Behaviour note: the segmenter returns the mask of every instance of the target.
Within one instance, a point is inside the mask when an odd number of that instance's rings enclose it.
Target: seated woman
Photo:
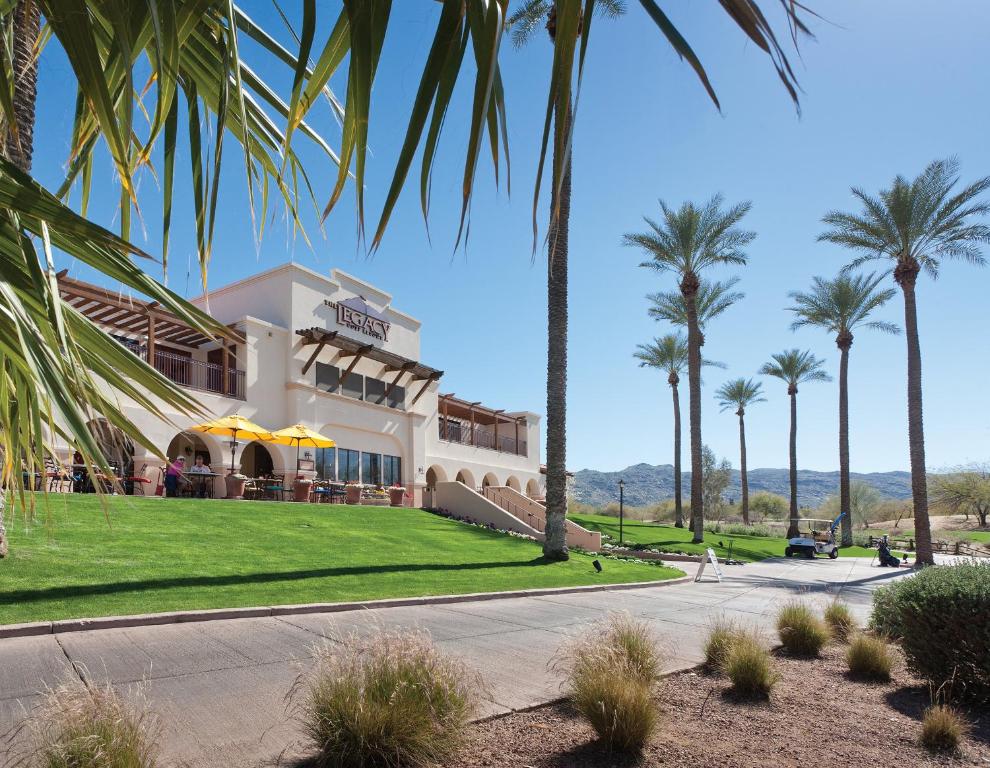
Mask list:
[[[205,464],[204,459],[202,455],[197,454],[195,458],[195,463],[188,471],[188,475],[192,476],[199,475],[211,475],[212,473],[210,466]],[[205,478],[199,477],[191,477],[194,483],[196,498],[206,498],[206,482]]]

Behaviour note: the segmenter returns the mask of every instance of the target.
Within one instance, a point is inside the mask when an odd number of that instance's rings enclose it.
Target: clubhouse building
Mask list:
[[[250,477],[277,475],[385,486],[403,485],[411,506],[434,506],[436,484],[459,481],[469,489],[508,488],[532,499],[544,496],[540,457],[540,417],[532,412],[511,410],[443,393],[443,372],[420,359],[421,322],[394,307],[391,294],[336,269],[326,276],[297,264],[286,264],[219,288],[193,302],[230,328],[234,339],[222,343],[198,333],[155,304],[59,275],[60,292],[66,301],[178,385],[188,390],[213,417],[239,414],[273,431],[299,422],[335,440],[336,448],[301,448],[297,464],[297,449],[259,441],[246,442],[189,431],[193,424],[205,419],[169,412],[170,425],[125,400],[121,407],[155,445],[166,446],[170,460],[182,454],[190,464],[198,454],[217,472],[227,473],[231,466]],[[135,492],[153,493],[162,461],[142,447],[111,439],[109,425],[99,419],[91,427],[125,472],[152,480]],[[215,485],[215,496],[224,496],[224,482]]]

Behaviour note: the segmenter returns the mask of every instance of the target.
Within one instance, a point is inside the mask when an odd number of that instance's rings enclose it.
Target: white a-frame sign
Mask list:
[[[711,548],[707,548],[707,552],[705,557],[701,561],[694,581],[697,582],[701,581],[707,563],[711,562],[715,575],[720,584],[722,580],[722,572],[715,551]]]

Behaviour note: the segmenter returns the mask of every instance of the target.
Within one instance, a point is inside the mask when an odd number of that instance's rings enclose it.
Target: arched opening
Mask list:
[[[482,481],[482,489],[485,489],[491,486],[498,486],[499,482],[497,477],[494,473],[488,472],[484,477]]]
[[[526,491],[526,495],[533,499],[537,499],[541,497],[540,487],[538,481],[535,479],[531,479],[527,482]]]
[[[443,468],[437,465],[434,465],[429,468],[426,473],[426,485],[428,489],[433,490],[438,482],[443,482],[447,480],[447,475]]]
[[[211,450],[201,435],[193,432],[183,432],[176,435],[169,444],[166,454],[170,461],[174,460],[180,456],[184,456],[187,466],[193,465],[197,456],[202,456],[204,463],[212,467],[214,462]],[[217,457],[218,462],[220,457]]]
[[[134,475],[134,464],[133,460],[134,450],[133,442],[118,428],[105,419],[100,418],[89,422],[87,426],[95,441],[100,452],[110,468],[123,483],[125,492],[129,494],[133,493],[133,482],[126,479]],[[104,485],[108,491],[111,483],[105,481]]]
[[[472,473],[468,470],[462,469],[457,474],[455,480],[463,484],[472,489],[476,489],[477,487]]]
[[[520,481],[514,476],[509,476],[506,481],[506,486],[518,492],[521,492],[521,488]]]
[[[271,454],[264,444],[257,441],[253,441],[245,446],[241,455],[241,473],[252,478],[262,477],[271,475],[274,470],[274,462]]]

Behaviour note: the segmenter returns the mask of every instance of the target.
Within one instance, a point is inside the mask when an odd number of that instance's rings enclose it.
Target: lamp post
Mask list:
[[[623,529],[624,507],[624,480],[620,479],[618,483],[620,496],[619,521],[620,525],[619,536],[619,542],[621,546],[623,542]]]

